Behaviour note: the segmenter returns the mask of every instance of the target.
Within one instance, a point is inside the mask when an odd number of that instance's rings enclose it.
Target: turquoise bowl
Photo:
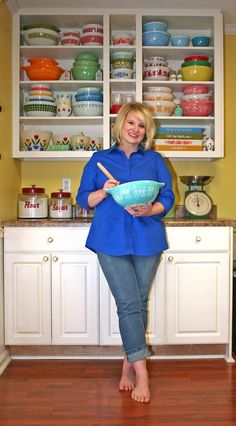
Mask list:
[[[138,181],[135,181],[122,184],[116,186],[112,188],[106,189],[106,192],[111,195],[118,204],[123,207],[139,205],[144,205],[149,202],[153,202],[157,196],[160,189],[164,187],[165,184],[163,183],[150,180],[142,180]]]

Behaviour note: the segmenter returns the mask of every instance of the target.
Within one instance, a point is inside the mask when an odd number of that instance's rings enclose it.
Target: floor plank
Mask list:
[[[39,360],[16,360],[11,362],[0,378],[0,426],[7,426],[163,426],[205,426],[218,425],[227,426],[236,425],[236,364],[228,364],[222,359],[202,360],[149,360],[148,365],[151,378],[152,399],[150,404],[140,404],[132,400],[129,392],[117,392],[121,365],[121,360]]]

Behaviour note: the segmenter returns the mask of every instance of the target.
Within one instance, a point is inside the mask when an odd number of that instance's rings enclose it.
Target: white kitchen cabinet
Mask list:
[[[210,344],[225,343],[227,348],[226,352],[231,354],[231,325],[232,281],[231,275],[232,265],[231,247],[232,243],[232,229],[227,227],[166,227],[169,248],[162,256],[162,260],[156,275],[150,299],[151,304],[149,306],[150,320],[147,338],[151,344],[169,345],[176,344]],[[120,344],[120,338],[114,301],[104,277],[102,275],[101,284],[100,305],[102,310],[100,332],[102,344]]]
[[[203,127],[206,136],[214,138],[215,144],[215,151],[171,151],[161,152],[164,156],[176,159],[180,158],[209,159],[224,157],[223,142],[223,33],[223,18],[221,10],[156,9],[146,10],[139,10],[127,9],[123,10],[101,9],[97,10],[75,9],[29,9],[18,11],[13,18],[13,119],[13,158],[30,159],[87,159],[92,155],[92,151],[67,151],[57,152],[53,151],[37,152],[24,151],[20,149],[19,137],[20,129],[27,129],[50,130],[56,134],[64,133],[68,136],[82,131],[89,136],[103,136],[103,148],[109,148],[111,138],[111,131],[116,115],[110,113],[111,93],[115,91],[134,94],[134,98],[138,101],[142,101],[144,92],[148,86],[158,85],[169,86],[177,97],[180,97],[183,85],[193,83],[179,81],[143,80],[143,60],[151,56],[160,56],[165,58],[173,70],[177,71],[186,56],[197,54],[207,55],[213,63],[214,69],[214,75],[213,80],[206,82],[194,82],[194,84],[206,84],[214,96],[214,115],[207,117],[154,117],[158,125],[186,127]],[[61,81],[48,81],[53,92],[66,91],[74,94],[78,88],[86,86],[95,86],[103,90],[104,100],[103,117],[77,117],[73,115],[66,118],[56,117],[25,117],[22,112],[22,103],[32,83],[23,72],[19,72],[20,66],[26,63],[30,57],[49,57],[57,60],[63,68],[70,71],[74,59],[77,53],[88,51],[95,53],[99,59],[103,72],[103,81]],[[93,23],[103,24],[104,32],[104,41],[103,46],[28,46],[21,44],[20,31],[24,25],[28,25],[41,22],[50,23],[55,25],[61,29],[81,29],[85,23]],[[152,20],[163,20],[167,22],[170,35],[183,34],[194,36],[203,34],[211,36],[212,41],[209,47],[194,47],[190,45],[186,47],[160,46],[142,46],[142,31],[144,23]],[[111,69],[110,60],[111,53],[118,50],[128,50],[133,52],[136,62],[136,74],[133,79],[126,80],[110,79],[110,73]],[[135,37],[135,43],[132,47],[111,45],[111,37],[115,34],[129,32]]]
[[[183,344],[222,343],[231,344],[231,315],[232,293],[232,280],[231,276],[232,266],[231,248],[232,242],[232,229],[225,227],[194,227],[190,228],[168,228],[169,249],[166,253],[165,259],[166,265],[166,344]]]
[[[165,338],[165,310],[163,301],[165,300],[164,273],[164,262],[162,257],[159,265],[157,273],[154,280],[150,294],[148,306],[148,327],[146,337],[149,344],[164,344]],[[108,287],[108,285],[103,273],[100,270],[100,319],[100,343],[103,345],[118,345],[122,344],[119,332],[118,317],[117,317],[115,301]]]
[[[5,228],[5,327],[6,344],[98,344],[98,268],[96,256],[84,248],[86,233],[78,228],[65,229],[61,228]]]

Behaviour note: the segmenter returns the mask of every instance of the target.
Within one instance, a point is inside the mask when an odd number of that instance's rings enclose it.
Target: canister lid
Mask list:
[[[61,188],[59,192],[55,192],[51,193],[51,197],[54,198],[69,198],[71,197],[71,193],[69,192],[64,192]]]
[[[40,194],[45,193],[45,189],[43,188],[37,187],[36,189],[36,185],[31,185],[31,187],[22,188],[22,193],[25,194]]]

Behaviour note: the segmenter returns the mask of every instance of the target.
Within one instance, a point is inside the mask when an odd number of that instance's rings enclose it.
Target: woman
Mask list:
[[[155,123],[148,107],[140,103],[130,103],[124,105],[120,110],[117,117],[113,133],[116,143],[112,148],[95,153],[85,167],[78,192],[77,201],[84,209],[96,208],[94,217],[86,243],[86,247],[96,252],[101,266],[111,291],[116,301],[120,332],[125,353],[119,390],[132,390],[131,396],[135,400],[141,402],[150,402],[149,379],[146,364],[146,357],[150,356],[145,337],[147,322],[147,305],[149,292],[158,264],[161,252],[167,248],[167,244],[164,227],[160,219],[170,210],[174,202],[174,198],[171,175],[161,155],[150,150],[155,132]],[[166,183],[154,202],[141,206],[136,206],[124,208],[118,205],[105,190],[116,185],[135,180],[152,180]],[[96,165],[100,161],[116,179],[108,179]]]

